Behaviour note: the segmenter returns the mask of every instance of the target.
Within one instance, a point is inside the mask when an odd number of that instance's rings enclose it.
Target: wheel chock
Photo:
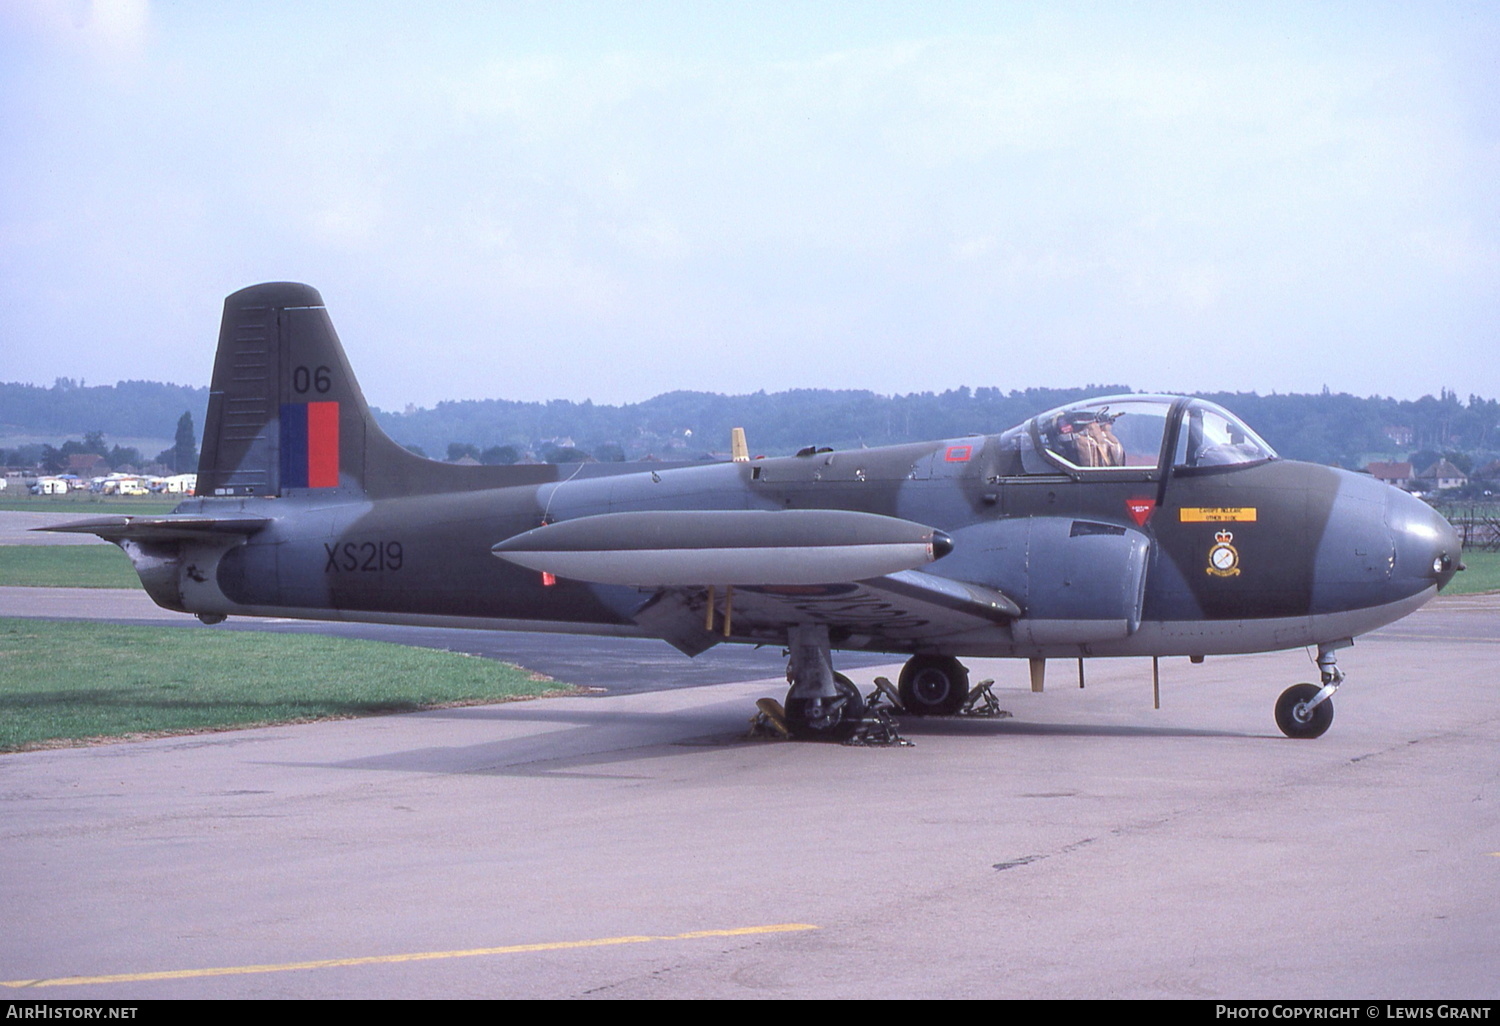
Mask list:
[[[981,681],[971,689],[957,715],[966,716],[996,718],[1008,718],[1012,716],[1011,712],[1001,709],[997,698],[993,693],[992,688],[995,682],[992,678]]]
[[[782,739],[791,739],[791,733],[783,705],[774,698],[761,698],[756,701],[757,713],[750,720],[750,737],[772,737]]]

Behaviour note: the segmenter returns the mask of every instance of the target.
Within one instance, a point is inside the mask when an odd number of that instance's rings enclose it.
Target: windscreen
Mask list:
[[[1216,467],[1248,464],[1277,458],[1275,451],[1239,420],[1220,407],[1202,400],[1196,400],[1186,408],[1174,458],[1174,466],[1181,468]]]

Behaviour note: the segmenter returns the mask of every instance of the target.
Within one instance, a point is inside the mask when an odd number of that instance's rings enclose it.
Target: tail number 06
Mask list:
[[[304,394],[312,390],[320,394],[327,393],[331,387],[331,372],[329,367],[320,365],[312,370],[306,366],[298,366],[293,370],[292,383],[294,391],[299,394]]]

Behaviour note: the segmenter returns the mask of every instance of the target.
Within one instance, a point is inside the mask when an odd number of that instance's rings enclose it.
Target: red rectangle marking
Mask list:
[[[966,445],[947,447],[945,458],[947,462],[962,462],[967,461],[971,458],[972,450],[972,446]]]
[[[307,404],[308,424],[308,487],[337,487],[339,483],[339,402],[313,402]]]

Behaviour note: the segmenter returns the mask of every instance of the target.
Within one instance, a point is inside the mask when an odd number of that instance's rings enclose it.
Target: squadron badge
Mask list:
[[[1224,529],[1215,534],[1216,543],[1209,551],[1206,572],[1211,575],[1222,577],[1236,576],[1240,574],[1238,550],[1232,545],[1233,533]]]

